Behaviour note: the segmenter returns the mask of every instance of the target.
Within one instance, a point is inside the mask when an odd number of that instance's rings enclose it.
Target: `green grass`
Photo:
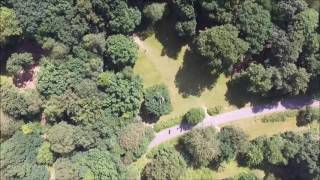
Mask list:
[[[145,50],[140,49],[139,58],[134,68],[135,73],[140,75],[144,81],[144,86],[149,87],[156,84],[164,83],[169,89],[173,107],[173,111],[169,114],[161,117],[160,120],[169,120],[173,118],[178,117],[186,113],[190,108],[197,107],[207,107],[222,106],[226,112],[236,108],[228,103],[225,98],[225,95],[227,91],[227,82],[229,79],[223,75],[221,75],[216,79],[204,69],[208,66],[203,65],[203,60],[199,57],[191,52],[186,45],[179,50],[176,57],[171,57],[162,53],[164,46],[159,41],[154,34],[143,41]]]
[[[262,119],[266,116],[260,116],[253,118],[244,119],[239,121],[229,123],[221,125],[220,127],[231,125],[238,127],[244,130],[244,132],[248,134],[251,140],[259,136],[266,135],[266,136],[270,136],[274,134],[282,133],[288,131],[306,131],[311,129],[311,127],[310,126],[306,126],[298,127],[296,123],[296,117],[291,115],[297,111],[287,111],[280,114],[284,114],[287,113],[287,116],[286,116],[284,121],[276,122],[263,122]],[[274,115],[273,116],[280,113],[275,113],[270,115]]]

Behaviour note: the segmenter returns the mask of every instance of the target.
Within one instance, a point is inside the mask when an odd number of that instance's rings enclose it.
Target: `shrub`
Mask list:
[[[289,117],[295,117],[296,113],[296,111],[284,111],[286,112],[281,112],[268,115],[263,117],[261,120],[263,123],[278,122],[283,122]]]
[[[314,121],[317,120],[319,120],[320,114],[319,109],[311,109],[310,105],[309,107],[308,105],[306,108],[299,111],[296,117],[298,127],[299,126],[303,126],[309,124]]]
[[[144,96],[145,101],[144,102],[144,106],[147,113],[151,114],[157,117],[168,114],[169,113],[172,111],[172,108],[170,96],[169,92],[166,86],[164,85],[156,85],[147,89]]]
[[[168,120],[159,121],[153,126],[155,127],[153,127],[156,132],[158,132],[162,130],[173,126],[181,123],[183,119],[183,116],[177,116],[179,117],[175,117]]]
[[[218,114],[223,110],[223,107],[221,106],[217,106],[207,109],[207,113],[211,116]]]
[[[191,109],[185,114],[184,119],[188,124],[195,125],[202,121],[205,117],[205,113],[203,109],[201,108],[193,108]]]
[[[25,70],[30,67],[30,66],[33,62],[33,58],[31,53],[15,53],[11,55],[7,62],[7,63],[6,67],[8,72],[12,74],[17,75],[20,71],[21,69]]]
[[[48,165],[53,163],[53,154],[50,150],[50,143],[46,142],[43,142],[38,151],[37,158],[36,156],[37,160],[37,163],[42,164],[46,164]]]

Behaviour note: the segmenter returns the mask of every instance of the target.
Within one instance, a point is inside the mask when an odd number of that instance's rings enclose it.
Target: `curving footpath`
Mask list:
[[[185,134],[193,128],[201,128],[211,126],[215,126],[230,122],[261,115],[293,109],[299,109],[309,105],[313,107],[320,107],[320,102],[311,98],[307,97],[297,97],[293,98],[284,100],[272,103],[245,108],[242,108],[238,110],[221,114],[214,116],[208,116],[200,123],[193,127],[186,125],[181,124],[163,130],[157,133],[155,137],[149,145],[148,149],[150,149],[164,142]]]

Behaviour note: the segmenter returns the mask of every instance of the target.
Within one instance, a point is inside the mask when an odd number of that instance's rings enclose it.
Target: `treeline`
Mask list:
[[[172,108],[169,91],[163,84],[144,89],[142,79],[131,70],[138,58],[138,47],[130,36],[135,32],[143,32],[147,26],[156,26],[158,22],[174,17],[176,34],[182,39],[188,42],[192,50],[202,56],[210,68],[213,75],[224,73],[232,76],[231,84],[238,85],[259,96],[290,95],[304,94],[309,90],[317,90],[320,75],[319,46],[319,15],[317,11],[308,7],[304,0],[218,0],[185,0],[163,1],[110,0],[1,0],[0,5],[0,63],[6,67],[4,74],[18,78],[22,72],[28,72],[35,66],[41,66],[35,89],[18,89],[11,81],[1,80],[1,163],[0,170],[2,179],[47,179],[54,175],[56,179],[124,179],[126,175],[126,167],[145,153],[147,147],[153,136],[153,130],[142,123],[139,115],[145,115],[156,119],[171,112]],[[184,144],[186,149],[196,166],[205,166],[218,156],[220,161],[227,160],[234,157],[241,148],[235,145],[218,146],[227,149],[220,150],[217,145],[222,142],[231,140],[229,135],[220,142],[209,137],[206,130],[194,133],[194,140],[185,140]],[[159,152],[161,161],[178,162],[177,171],[185,166],[183,160],[170,150],[166,159]],[[26,48],[15,52],[7,51],[19,45],[20,39],[39,44],[39,49]],[[206,135],[205,147],[192,144]],[[202,148],[206,149],[207,157],[202,158]],[[145,169],[145,176],[154,172]],[[156,167],[160,164],[153,164],[150,168]],[[40,49],[42,58],[38,58]]]

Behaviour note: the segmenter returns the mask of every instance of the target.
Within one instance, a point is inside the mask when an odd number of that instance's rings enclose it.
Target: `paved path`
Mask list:
[[[279,112],[291,109],[298,109],[303,107],[307,105],[314,107],[320,107],[320,102],[307,97],[296,97],[298,98],[293,98],[263,105],[260,105],[252,107],[244,108],[234,111],[221,114],[214,116],[208,116],[200,123],[193,127],[185,125],[177,125],[163,130],[157,133],[155,137],[149,145],[149,149],[150,149],[164,142],[174,138],[182,135],[189,131],[193,128],[199,128],[211,126],[215,126],[226,123],[247,118],[254,117],[259,115],[263,115],[275,112]],[[170,130],[170,135],[169,133]]]

